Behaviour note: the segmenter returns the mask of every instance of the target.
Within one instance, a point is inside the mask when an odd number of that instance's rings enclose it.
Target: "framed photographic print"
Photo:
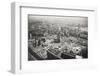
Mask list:
[[[95,42],[95,18],[96,10],[93,8],[89,8],[71,7],[63,8],[43,7],[37,7],[32,4],[22,3],[12,3],[12,12],[11,10],[12,16],[12,38],[11,65],[11,71],[14,73],[33,72],[40,72],[62,70],[66,70],[70,68],[78,68],[76,67],[83,68],[88,68],[92,66],[93,66],[94,58],[94,51],[95,45],[90,42]]]

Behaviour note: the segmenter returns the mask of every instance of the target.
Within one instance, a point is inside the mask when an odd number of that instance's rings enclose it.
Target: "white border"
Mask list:
[[[46,71],[57,70],[61,69],[62,70],[70,68],[81,67],[79,68],[85,67],[89,67],[93,66],[93,59],[94,59],[93,55],[94,51],[93,50],[95,46],[91,44],[91,41],[96,42],[94,41],[95,37],[95,14],[96,10],[94,8],[90,8],[89,6],[89,8],[77,7],[73,6],[75,7],[68,6],[68,8],[54,8],[50,7],[52,8],[46,7],[36,7],[32,4],[24,3],[12,3],[12,55],[11,53],[12,57],[12,62],[11,60],[12,64],[11,64],[12,66],[11,71],[14,73],[32,72],[37,72]],[[90,17],[89,22],[91,21],[91,23],[89,23],[89,36],[90,34],[89,39],[89,49],[92,50],[92,53],[90,53],[91,58],[87,60],[82,60],[76,61],[78,60],[69,61],[71,60],[67,60],[55,61],[57,60],[51,61],[40,61],[32,62],[32,63],[30,62],[27,63],[25,59],[26,55],[24,54],[27,53],[19,50],[23,50],[23,46],[24,47],[27,45],[22,45],[25,39],[22,39],[22,42],[21,39],[21,38],[25,38],[26,37],[24,33],[26,29],[22,29],[26,27],[22,25],[24,20],[27,22],[25,19],[27,18],[24,16],[30,13],[31,14],[41,14],[46,15],[44,14],[48,15],[47,14],[49,15],[53,13],[54,14],[54,12],[60,12],[60,11],[64,11],[60,13],[58,15],[62,15],[65,12],[66,13],[66,11],[72,14],[66,14],[64,15],[67,16],[65,15],[78,16],[76,15],[80,14],[80,16],[86,16]],[[38,11],[38,9],[40,9],[44,11],[46,11],[46,12],[46,13]],[[23,7],[27,9],[21,10],[21,7],[22,9]],[[26,7],[31,8],[31,10],[26,8]],[[47,11],[50,11],[51,9],[51,13],[47,12]],[[28,23],[24,23],[25,26]],[[33,63],[35,65],[32,68]],[[75,10],[76,11],[79,11],[77,12],[75,14]],[[81,12],[82,13],[78,13],[80,10]],[[58,13],[55,13],[56,16],[57,14]],[[91,13],[88,13],[89,11]],[[23,56],[22,57],[22,58],[19,57]],[[73,10],[74,10],[74,11],[70,11]],[[68,66],[65,65],[67,64]],[[51,67],[54,66],[56,67]],[[35,66],[35,71],[34,69]],[[85,13],[86,11],[87,13]]]

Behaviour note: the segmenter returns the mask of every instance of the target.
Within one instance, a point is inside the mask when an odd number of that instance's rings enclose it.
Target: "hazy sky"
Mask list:
[[[43,15],[40,16],[36,15],[38,16],[33,15],[29,15],[28,18],[29,23],[30,22],[41,21],[49,23],[51,23],[56,24],[54,23],[59,24],[64,24],[62,25],[69,24],[77,24],[75,25],[80,24],[84,26],[88,26],[88,18],[86,17],[80,17],[76,16],[78,17],[75,17],[71,16],[73,17],[69,16],[63,16],[65,17],[59,16],[41,16]]]

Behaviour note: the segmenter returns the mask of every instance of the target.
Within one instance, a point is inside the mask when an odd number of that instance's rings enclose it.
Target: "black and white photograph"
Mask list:
[[[45,60],[51,60],[72,59],[88,59],[88,17],[80,16],[68,16],[52,15],[40,15],[28,14],[27,18],[28,22],[28,53],[28,61]]]

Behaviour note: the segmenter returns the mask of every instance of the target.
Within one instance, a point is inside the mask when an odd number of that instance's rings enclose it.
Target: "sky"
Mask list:
[[[29,15],[28,18],[29,23],[39,21],[50,23],[55,24],[67,25],[70,24],[68,25],[73,25],[74,23],[74,26],[80,24],[83,26],[88,26],[88,18],[87,17],[73,16],[49,16],[43,15],[45,16],[41,15]]]

